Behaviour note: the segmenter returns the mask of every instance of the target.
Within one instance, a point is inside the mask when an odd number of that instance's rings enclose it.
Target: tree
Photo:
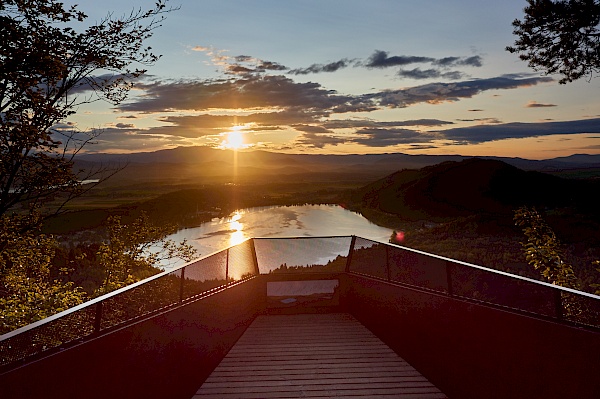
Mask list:
[[[139,78],[145,71],[142,67],[153,64],[159,57],[143,45],[170,10],[165,8],[165,0],[159,0],[152,9],[145,11],[138,9],[121,18],[115,18],[111,15],[88,27],[82,26],[87,16],[75,6],[68,8],[56,0],[3,0],[0,4],[0,110],[0,218],[18,211],[28,212],[62,196],[55,212],[61,211],[65,203],[84,192],[81,181],[104,171],[74,171],[73,157],[97,137],[98,132],[81,132],[67,123],[67,118],[76,112],[77,106],[102,99],[116,104],[124,100],[135,79]],[[0,242],[0,251],[5,247]]]
[[[87,293],[73,282],[69,280],[72,264],[61,265],[56,277],[56,252],[62,249],[53,237],[41,234],[31,229],[23,233],[19,232],[18,223],[30,223],[22,219],[31,215],[21,216],[9,220],[15,226],[0,226],[1,239],[8,241],[10,245],[0,259],[0,335],[82,303],[92,297],[104,294],[160,272],[159,266],[163,261],[176,258],[191,261],[196,255],[196,251],[185,240],[178,244],[165,238],[176,230],[175,226],[156,226],[150,223],[146,214],[142,214],[130,224],[123,224],[120,217],[111,217],[107,223],[108,238],[90,256],[74,261],[84,263],[89,272],[100,271],[98,280],[94,286],[93,292]]]
[[[528,242],[522,244],[524,249],[527,262],[540,272],[543,277],[553,284],[575,289],[578,289],[577,281],[572,266],[564,261],[565,255],[560,243],[553,230],[545,221],[539,213],[534,208],[521,207],[515,213],[515,218],[516,225],[521,226]]]
[[[95,292],[97,296],[150,276],[159,272],[158,267],[162,261],[177,258],[187,261],[193,260],[196,255],[196,250],[184,240],[179,244],[164,238],[176,231],[176,226],[170,225],[163,225],[157,226],[150,223],[147,214],[143,213],[129,225],[122,223],[120,216],[111,216],[107,223],[108,238],[100,247],[97,253],[97,260],[105,273],[104,281],[101,287]]]
[[[2,272],[0,282],[0,335],[4,333],[31,323],[81,303],[86,300],[87,296],[83,290],[76,288],[72,282],[66,282],[51,276],[51,261],[57,248],[58,244],[52,237],[42,235],[31,229],[23,233],[19,231],[19,223],[31,223],[23,218],[32,216],[28,215],[14,218],[10,220],[6,218],[0,221],[4,224],[10,222],[11,226],[0,225],[0,238],[10,244],[0,258],[0,268]]]
[[[86,296],[74,284],[50,277],[51,261],[57,245],[53,238],[39,234],[39,229],[45,217],[62,211],[66,203],[86,191],[81,182],[92,177],[103,179],[113,172],[107,169],[89,170],[74,170],[74,157],[88,144],[93,142],[99,133],[95,131],[82,132],[66,121],[80,105],[102,100],[117,104],[125,99],[135,80],[145,73],[145,67],[153,64],[160,58],[143,45],[171,9],[166,7],[165,0],[158,0],[152,9],[137,9],[119,19],[110,14],[96,23],[87,24],[87,16],[75,6],[68,7],[56,0],[1,0],[0,6],[0,325],[16,327],[29,323],[81,302]],[[55,201],[51,211],[47,205]]]
[[[600,2],[596,0],[528,0],[529,5],[524,9],[525,16],[522,21],[517,19],[513,22],[514,32],[518,37],[513,46],[507,46],[507,50],[512,53],[519,53],[520,60],[527,61],[529,66],[536,70],[549,74],[559,73],[563,76],[558,82],[564,84],[586,76],[590,78],[600,70],[600,32],[598,28],[600,23]]]

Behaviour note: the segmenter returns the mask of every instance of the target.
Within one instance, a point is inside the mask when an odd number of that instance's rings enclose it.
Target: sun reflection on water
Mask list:
[[[241,212],[236,211],[231,218],[229,222],[229,229],[231,233],[229,240],[229,245],[232,246],[236,245],[244,241],[246,238],[244,231],[244,225],[239,221],[242,216]]]

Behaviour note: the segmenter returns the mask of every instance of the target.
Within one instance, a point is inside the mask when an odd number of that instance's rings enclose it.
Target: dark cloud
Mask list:
[[[378,93],[370,94],[362,96],[365,100],[369,99],[377,102],[378,105],[393,108],[403,108],[418,103],[429,103],[433,104],[445,102],[451,102],[458,101],[463,98],[471,98],[476,95],[488,90],[511,89],[533,86],[541,83],[554,81],[549,77],[538,77],[534,78],[518,79],[503,76],[493,78],[465,81],[453,83],[434,83],[397,90],[389,90]]]
[[[262,59],[258,65],[257,64],[257,69],[260,71],[270,70],[277,71],[281,71],[289,69],[285,66],[275,62],[267,61],[262,61]]]
[[[600,119],[588,119],[583,120],[556,122],[530,123],[511,123],[495,125],[483,125],[460,128],[452,128],[439,132],[447,139],[462,143],[480,143],[484,142],[515,138],[535,137],[562,134],[600,133]]]
[[[497,124],[502,123],[502,121],[496,118],[476,118],[472,119],[457,119],[457,121],[464,122],[482,122],[488,124]]]
[[[330,72],[334,72],[344,68],[348,67],[352,61],[347,59],[343,59],[338,61],[326,64],[313,64],[306,68],[293,69],[289,71],[290,74],[297,75],[304,75],[313,73]]]
[[[454,71],[444,72],[437,69],[431,69],[423,70],[419,68],[417,68],[410,70],[402,70],[402,69],[398,71],[398,76],[405,78],[418,79],[426,79],[445,78],[453,80],[457,80],[463,78],[464,74],[458,71]]]
[[[368,59],[364,66],[371,68],[384,68],[396,66],[402,66],[411,64],[416,63],[426,63],[433,62],[436,60],[430,57],[410,56],[388,56],[389,52],[378,50],[376,50]]]
[[[325,128],[321,126],[307,125],[293,125],[292,127],[296,130],[307,133],[333,133],[332,131]]]
[[[483,61],[482,57],[478,56],[473,56],[462,60],[457,63],[457,65],[466,65],[476,67],[482,67],[483,65]]]
[[[442,126],[454,123],[435,119],[425,119],[401,121],[378,121],[367,119],[362,119],[360,120],[332,120],[322,123],[322,126],[327,129],[359,128],[385,128],[407,126]]]
[[[227,72],[234,74],[245,74],[250,73],[256,71],[253,69],[248,68],[237,64],[233,64],[226,67]]]
[[[555,107],[558,105],[554,104],[550,104],[538,103],[535,101],[530,101],[529,103],[524,106],[527,108],[540,108],[551,107]]]
[[[446,57],[438,59],[430,57],[412,56],[389,56],[388,52],[380,50],[376,50],[363,65],[369,68],[385,68],[399,66],[403,66],[418,63],[429,63],[435,66],[446,68],[461,66],[481,67],[483,64],[483,60],[481,56],[461,57],[454,56],[450,57]]]
[[[244,55],[237,55],[239,56],[235,56],[234,58],[236,62],[249,62],[253,60],[254,58],[250,56]]]
[[[121,105],[120,110],[126,112],[166,112],[190,110],[199,111],[208,111],[214,109],[242,109],[279,108],[283,110],[294,110],[294,114],[304,114],[302,119],[306,120],[308,114],[311,119],[314,115],[325,116],[334,113],[357,112],[370,112],[382,107],[401,108],[418,103],[438,103],[470,98],[486,90],[514,89],[552,81],[550,77],[540,77],[521,79],[502,77],[447,83],[434,83],[395,90],[389,90],[357,96],[339,94],[332,90],[327,90],[315,82],[298,83],[284,76],[270,76],[250,75],[233,79],[213,81],[190,81],[141,83],[137,86],[144,91],[144,95],[133,101]]]
[[[135,126],[134,124],[118,123],[115,126],[116,128],[123,129],[135,128]]]
[[[349,142],[344,138],[328,135],[319,134],[310,132],[305,132],[301,137],[296,140],[298,144],[310,147],[317,148],[323,148],[327,145],[335,146],[341,144]]]
[[[179,110],[190,110],[203,111],[213,109],[232,109],[278,107],[285,108],[302,107],[308,110],[329,110],[333,112],[344,112],[368,110],[373,104],[365,104],[362,100],[352,96],[340,95],[333,91],[324,89],[317,83],[310,82],[304,83],[297,83],[283,76],[252,76],[216,82],[210,81],[197,82],[184,81],[165,83],[160,82],[140,85],[141,89],[145,91],[145,95],[137,101],[121,105],[120,111],[155,112],[161,112]]]
[[[482,57],[478,56],[474,56],[470,57],[447,57],[435,60],[431,63],[434,65],[446,67],[464,66],[481,67],[483,66],[483,61]]]
[[[383,147],[401,144],[407,144],[423,142],[430,142],[434,137],[428,133],[421,133],[417,131],[409,129],[367,129],[358,130],[356,133],[365,137],[354,138],[353,142],[371,147]]]

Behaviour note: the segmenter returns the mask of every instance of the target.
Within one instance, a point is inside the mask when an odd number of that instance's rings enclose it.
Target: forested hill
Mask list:
[[[443,220],[456,217],[486,214],[504,218],[511,217],[515,208],[525,205],[543,208],[568,208],[578,213],[596,213],[597,195],[600,191],[598,181],[566,179],[539,172],[525,171],[501,161],[495,160],[473,158],[457,162],[447,162],[418,169],[403,169],[356,191],[353,196],[353,203],[363,208],[368,208],[414,220]]]

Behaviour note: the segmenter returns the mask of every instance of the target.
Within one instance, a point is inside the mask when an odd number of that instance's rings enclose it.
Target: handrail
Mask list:
[[[391,243],[386,243],[386,245],[399,248],[403,250],[416,253],[430,257],[462,265],[503,276],[517,279],[559,290],[591,298],[600,300],[600,296],[590,293],[573,289],[568,287],[565,287],[534,279],[510,273],[495,269],[493,269],[478,265],[450,258],[407,247],[406,247]],[[377,241],[369,240],[378,243]]]
[[[163,271],[139,281],[97,297],[68,309],[14,330],[0,336],[0,342],[11,337],[30,330],[70,314],[104,301],[112,297],[116,296],[157,279],[158,279],[190,266],[205,259],[209,258],[217,254],[228,250],[233,247],[240,245],[252,239],[253,238],[247,238],[242,242],[211,253],[205,256],[200,257],[181,265],[172,268],[172,269]]]

